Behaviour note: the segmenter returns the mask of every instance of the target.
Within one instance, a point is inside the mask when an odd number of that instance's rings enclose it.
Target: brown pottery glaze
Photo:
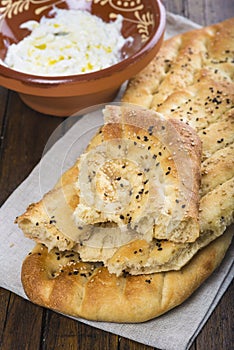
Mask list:
[[[48,16],[53,6],[60,8],[86,10],[106,21],[114,20],[117,14],[121,14],[124,18],[122,32],[124,37],[133,36],[133,42],[122,49],[123,60],[113,66],[92,73],[53,77],[38,76],[22,73],[0,64],[0,85],[18,92],[22,100],[30,107],[42,113],[58,116],[68,116],[86,107],[113,100],[123,82],[133,76],[145,67],[155,55],[159,49],[162,41],[165,27],[165,9],[159,0],[92,0],[68,0],[64,1],[30,0],[11,0],[7,1],[1,0],[0,5],[0,58],[4,60],[9,44],[20,42],[29,32],[25,29],[19,28],[22,23],[33,19],[38,20],[43,16]]]

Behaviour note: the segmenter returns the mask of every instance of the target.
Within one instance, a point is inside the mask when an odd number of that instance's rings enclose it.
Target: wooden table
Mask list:
[[[7,350],[66,349],[92,350],[96,349],[125,350],[153,350],[151,348],[91,327],[62,316],[56,313],[37,306],[4,289],[0,289],[0,349]],[[63,119],[40,114],[32,110],[23,104],[16,93],[0,87],[0,127],[1,131],[0,144],[0,155],[1,159],[0,168],[0,203],[3,203],[12,192],[31,171],[40,159],[45,144],[54,129],[61,123]],[[190,350],[230,350],[234,344],[231,331],[233,305],[232,301],[234,297],[232,284],[225,293],[217,307],[192,346]],[[183,15],[202,25],[208,25],[234,16],[234,4],[232,0],[164,0],[167,9],[172,12]]]

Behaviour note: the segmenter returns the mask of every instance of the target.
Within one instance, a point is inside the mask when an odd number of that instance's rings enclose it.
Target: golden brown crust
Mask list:
[[[143,322],[158,316],[177,306],[187,299],[220,264],[231,241],[230,231],[214,241],[195,255],[191,261],[179,271],[172,271],[147,275],[133,276],[128,275],[119,277],[109,273],[105,267],[79,261],[78,255],[68,251],[63,253],[54,250],[49,253],[43,245],[37,245],[29,256],[25,260],[22,267],[22,281],[25,292],[32,302],[73,316],[86,318],[90,320],[117,322]]]
[[[223,22],[197,30],[191,31],[174,37],[166,41],[162,46],[157,56],[152,60],[150,64],[130,81],[122,101],[136,104],[150,108],[158,108],[173,92],[177,92],[177,98],[180,98],[180,91],[184,92],[184,97],[189,98],[190,93],[187,91],[188,87],[192,86],[202,80],[210,80],[228,85],[233,79],[234,25],[234,17]]]
[[[234,139],[233,116],[233,102],[234,88],[233,84],[234,18],[221,23],[177,36],[164,43],[158,55],[144,70],[131,80],[122,100],[153,109],[163,114],[166,118],[173,119],[187,123],[197,131],[202,141],[202,182],[200,206],[200,237],[194,243],[172,244],[167,241],[154,241],[155,245],[151,246],[145,241],[138,241],[125,246],[120,259],[117,253],[112,257],[115,270],[117,261],[128,270],[128,257],[132,257],[136,267],[139,263],[140,276],[123,275],[119,277],[109,273],[106,268],[95,264],[76,262],[80,258],[73,252],[54,252],[48,253],[46,248],[38,245],[33,253],[25,259],[22,270],[22,282],[27,295],[35,303],[69,314],[95,320],[122,322],[141,322],[157,316],[182,303],[213,271],[221,261],[231,240],[231,234],[227,232],[223,234],[227,226],[233,222],[234,179],[233,174],[233,143]],[[151,269],[153,262],[169,264],[172,257],[177,255],[180,260],[189,262],[178,271],[152,273],[146,268],[147,264]],[[97,135],[89,147],[94,147],[103,142],[103,135],[108,139],[115,137],[122,137],[122,130],[113,125],[107,126],[106,132]],[[71,182],[74,182],[76,172],[72,168],[62,179],[63,187],[68,186],[68,197]],[[77,204],[77,197],[69,197],[73,209]],[[141,265],[143,259],[146,274],[142,274]],[[76,248],[66,242],[62,247]],[[36,207],[32,206],[29,210],[35,214]],[[176,268],[176,258],[172,268]],[[65,258],[65,254],[71,257]]]

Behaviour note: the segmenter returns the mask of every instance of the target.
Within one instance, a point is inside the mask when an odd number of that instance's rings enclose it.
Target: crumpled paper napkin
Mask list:
[[[0,277],[0,286],[17,294],[23,298],[27,298],[23,290],[20,278],[22,261],[34,245],[33,241],[27,239],[14,223],[15,217],[24,212],[28,204],[38,200],[51,188],[62,173],[73,164],[76,158],[85,148],[89,140],[103,122],[101,111],[99,110],[87,114],[82,117],[72,119],[73,125],[64,136],[60,137],[70,122],[72,118],[68,118],[67,125],[58,128],[53,134],[47,144],[46,153],[42,158],[41,162],[36,166],[29,176],[11,195],[0,209],[1,234],[0,257],[1,272]],[[78,320],[92,326],[133,340],[151,346],[167,350],[185,350],[189,348],[216,306],[234,276],[233,259],[233,249],[229,249],[221,265],[212,275],[186,302],[167,313],[153,320],[139,324],[118,324],[102,322],[92,322],[79,318]],[[167,14],[167,38],[178,33],[200,27],[192,22],[180,16]],[[51,147],[56,138],[60,139]]]

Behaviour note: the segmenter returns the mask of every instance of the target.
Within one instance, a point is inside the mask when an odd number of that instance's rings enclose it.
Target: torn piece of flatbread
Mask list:
[[[102,137],[98,140],[94,137],[89,146],[87,151],[82,154],[78,162],[79,172],[77,184],[77,188],[79,195],[79,203],[74,214],[76,225],[81,228],[84,236],[89,234],[95,224],[112,223],[116,229],[115,236],[125,236],[122,241],[118,241],[120,246],[136,237],[150,242],[153,238],[166,239],[176,242],[190,242],[195,241],[199,234],[198,212],[200,177],[200,162],[201,148],[200,141],[193,129],[176,120],[165,120],[162,115],[145,109],[137,108],[133,106],[106,106],[104,112],[105,124],[101,131]],[[94,248],[100,242],[97,227],[92,232]],[[86,245],[91,244],[91,239],[85,241]]]
[[[97,321],[120,322],[143,322],[156,317],[184,302],[214,270],[221,262],[231,241],[231,231],[226,233],[201,250],[190,262],[179,271],[171,271],[146,275],[131,276],[126,274],[118,277],[114,274],[110,274],[106,268],[97,263],[85,263],[80,260],[78,255],[72,251],[61,252],[55,249],[49,252],[46,247],[38,244],[23,263],[21,276],[24,289],[30,300],[35,303],[58,311],[62,313]]]
[[[196,245],[196,249],[185,254],[181,252],[187,247],[189,242],[196,240],[199,234],[198,212],[200,176],[200,140],[191,128],[176,120],[167,121],[159,114],[148,110],[126,106],[107,106],[104,114],[108,121],[97,135],[92,140],[87,150],[73,167],[64,174],[54,190],[45,195],[40,202],[30,206],[26,212],[16,220],[26,236],[44,244],[51,249],[57,246],[60,250],[71,249],[79,252],[83,261],[102,261],[113,272],[120,274],[125,270],[135,274],[145,272],[149,273],[174,268],[178,269],[188,261],[201,245]],[[132,251],[135,245],[148,246],[149,256],[139,263]],[[181,244],[165,241],[169,239],[185,243]],[[166,240],[160,244],[160,250],[157,241]],[[123,263],[127,258],[128,266]]]

